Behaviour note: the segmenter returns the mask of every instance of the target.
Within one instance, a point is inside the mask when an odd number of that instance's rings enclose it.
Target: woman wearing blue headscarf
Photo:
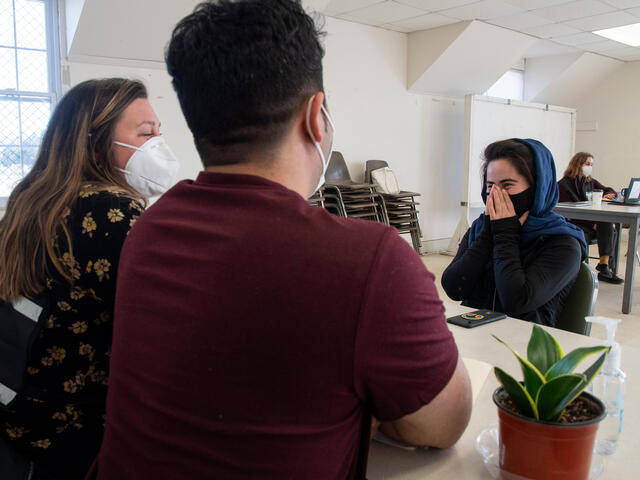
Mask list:
[[[513,317],[545,325],[554,326],[579,270],[581,261],[587,256],[586,243],[582,231],[552,211],[558,201],[555,167],[551,152],[540,141],[529,139],[510,139],[490,144],[484,151],[485,161],[483,168],[483,199],[486,205],[485,213],[475,220],[465,235],[454,259],[443,273],[442,286],[451,299],[461,301],[464,305],[504,312]]]

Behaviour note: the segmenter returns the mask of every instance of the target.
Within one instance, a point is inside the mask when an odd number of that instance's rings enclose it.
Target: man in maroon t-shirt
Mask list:
[[[331,479],[364,478],[372,418],[389,435],[406,443],[447,448],[461,436],[470,416],[470,387],[431,275],[416,254],[394,230],[378,223],[334,217],[323,209],[309,207],[306,199],[322,184],[335,130],[325,107],[322,80],[322,51],[313,21],[295,0],[247,0],[204,3],[175,27],[167,52],[167,66],[205,168],[195,181],[183,181],[167,193],[138,220],[124,245],[119,268],[105,438],[95,467],[99,479],[254,479],[258,478]]]

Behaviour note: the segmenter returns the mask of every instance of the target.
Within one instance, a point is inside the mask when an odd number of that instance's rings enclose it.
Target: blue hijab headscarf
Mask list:
[[[584,235],[581,229],[568,222],[560,215],[552,211],[558,202],[559,194],[556,179],[555,165],[551,152],[539,141],[532,139],[512,139],[528,145],[534,154],[535,172],[535,191],[533,203],[526,221],[522,227],[520,243],[526,245],[543,235],[570,235],[577,239],[582,247],[582,259],[586,258],[587,252],[587,247]],[[480,235],[484,225],[485,215],[483,212],[471,225],[469,233],[469,244]],[[486,204],[486,175],[483,182],[483,199]]]

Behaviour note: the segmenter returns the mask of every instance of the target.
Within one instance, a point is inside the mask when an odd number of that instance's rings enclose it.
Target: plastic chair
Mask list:
[[[581,263],[579,272],[572,288],[566,299],[562,312],[558,315],[556,327],[564,330],[589,336],[591,328],[591,324],[585,321],[585,317],[593,315],[598,291],[598,280],[595,270],[586,263]]]
[[[339,152],[332,152],[325,177],[326,182],[321,189],[320,193],[324,200],[324,207],[334,205],[340,216],[363,219],[381,222],[388,225],[387,215],[380,210],[379,201],[380,196],[373,185],[355,183],[351,178],[343,155]]]

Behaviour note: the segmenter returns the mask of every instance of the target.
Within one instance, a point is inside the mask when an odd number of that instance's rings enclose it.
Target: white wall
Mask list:
[[[353,179],[359,182],[363,178],[364,162],[369,159],[386,159],[394,170],[403,189],[422,193],[420,204],[424,241],[451,237],[459,218],[464,130],[464,100],[432,97],[407,93],[407,35],[327,17],[326,22],[324,77],[329,105],[337,130],[335,149],[344,153]],[[163,64],[151,62],[137,64],[124,60],[109,65],[89,63],[91,57],[82,57],[83,62],[72,61],[68,64],[70,85],[74,85],[86,79],[111,76],[138,78],[148,86],[151,102],[163,124],[161,129],[181,162],[180,178],[194,178],[202,167]]]
[[[420,206],[424,240],[430,240],[450,237],[455,229],[459,216],[464,140],[464,99],[448,99],[407,93],[407,58],[408,36],[404,34],[335,19],[327,18],[326,56],[324,64],[325,82],[329,105],[335,120],[337,131],[335,149],[342,152],[349,166],[352,179],[359,181],[363,179],[365,161],[371,159],[386,160],[397,175],[401,188],[421,193]]]
[[[578,131],[576,137],[576,151],[587,151],[595,155],[594,177],[606,185],[618,190],[623,186],[628,186],[629,180],[632,176],[640,176],[640,61],[626,63],[583,97],[577,106],[577,122],[597,122],[597,131]]]

